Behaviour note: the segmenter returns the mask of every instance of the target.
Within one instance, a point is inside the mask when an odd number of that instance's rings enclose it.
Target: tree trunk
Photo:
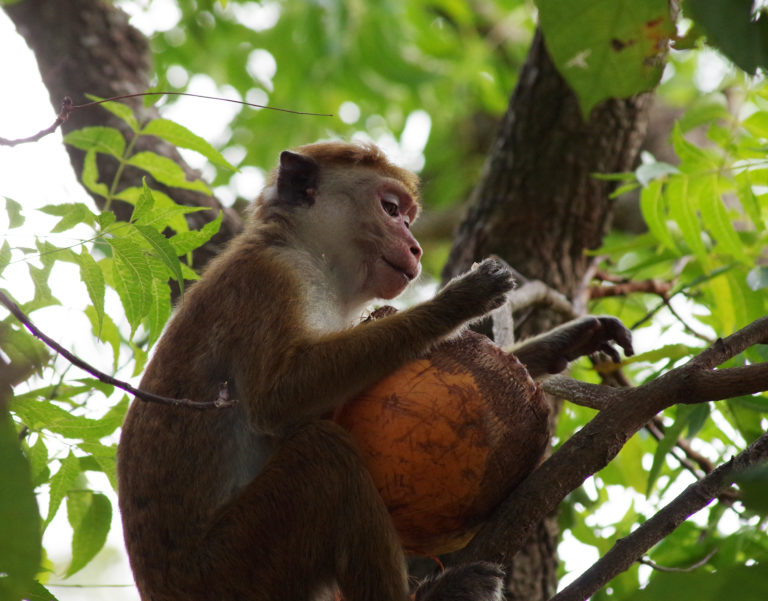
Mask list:
[[[147,39],[128,23],[127,15],[103,0],[26,0],[2,7],[34,53],[52,104],[57,112],[61,109],[63,97],[70,96],[76,105],[87,102],[86,93],[104,98],[147,91],[150,87],[151,63]],[[220,230],[211,242],[195,252],[195,266],[200,267],[217,253],[225,242],[242,228],[240,217],[231,209],[223,207],[217,199],[198,192],[176,188],[171,189],[152,181],[152,187],[162,190],[182,205],[208,207],[213,210],[192,213],[187,216],[191,228],[197,229],[224,211],[224,216]],[[100,106],[75,111],[61,127],[63,133],[88,126],[106,126],[118,128],[128,140],[133,135],[125,123]],[[185,163],[175,148],[159,139],[145,136],[137,144],[136,151],[148,150],[172,159],[183,168],[189,179],[199,179],[199,174]],[[108,185],[113,181],[118,163],[101,154],[98,161],[100,180]],[[140,124],[159,115],[154,106],[145,108],[141,98],[123,100],[137,112]],[[141,178],[149,174],[134,168],[126,168],[122,174],[119,189],[141,185]],[[71,146],[66,147],[76,173],[81,174],[85,153]],[[118,202],[112,205],[118,219],[128,219],[132,207]],[[94,195],[97,206],[103,206],[104,198]]]
[[[472,194],[469,211],[459,227],[443,275],[444,281],[469,269],[472,263],[492,254],[500,256],[527,278],[541,280],[571,298],[578,296],[590,263],[585,251],[599,247],[608,224],[614,203],[608,197],[615,184],[595,179],[593,173],[613,173],[631,170],[643,137],[647,120],[648,94],[626,100],[608,100],[593,110],[588,121],[583,121],[576,98],[549,58],[542,36],[537,32],[480,180]],[[448,562],[483,559],[504,563],[509,575],[508,599],[531,601],[547,599],[556,591],[556,515],[543,522],[520,554],[506,554],[502,530],[491,523],[476,536],[469,547],[449,558]],[[536,311],[520,325],[518,334],[527,337],[555,326],[558,316],[545,311]]]

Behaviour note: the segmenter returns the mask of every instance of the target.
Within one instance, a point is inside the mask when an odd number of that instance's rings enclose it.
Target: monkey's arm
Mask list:
[[[476,269],[452,281],[431,300],[396,314],[329,335],[312,338],[303,336],[287,343],[282,350],[273,349],[262,369],[252,369],[248,363],[242,363],[235,377],[239,393],[256,400],[257,406],[252,413],[257,429],[274,434],[308,417],[314,417],[327,413],[410,360],[414,359],[457,330],[466,322],[481,316],[503,304],[513,284],[511,273],[495,260],[486,260]]]
[[[599,351],[605,352],[615,363],[620,361],[619,352],[611,345],[611,341],[621,346],[627,356],[634,355],[631,339],[631,332],[616,318],[609,316],[588,316],[567,323],[539,336],[524,341],[512,349],[512,353],[524,364],[532,377],[536,378],[549,374],[555,374],[564,370],[569,362],[579,357]]]

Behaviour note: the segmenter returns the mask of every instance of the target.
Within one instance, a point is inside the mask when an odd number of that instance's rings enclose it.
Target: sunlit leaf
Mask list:
[[[39,209],[43,212],[50,215],[61,217],[61,220],[50,230],[55,233],[62,232],[82,223],[91,226],[95,221],[95,216],[86,205],[79,203],[62,203],[64,204],[47,205]]]
[[[120,297],[127,318],[131,327],[131,337],[152,305],[152,270],[142,248],[128,238],[111,238],[107,240],[114,251],[113,264],[113,275],[115,287]]]
[[[636,2],[629,0],[578,0],[567,2],[555,0],[536,0],[540,23],[548,50],[559,70],[578,95],[583,114],[588,114],[592,107],[606,98],[625,98],[651,88],[659,81],[663,68],[662,54],[673,29],[669,17],[669,5],[663,0]]]
[[[667,249],[675,251],[677,247],[666,223],[666,199],[662,191],[664,183],[660,180],[652,180],[641,190],[640,206],[643,217],[651,232]]]
[[[64,459],[60,461],[60,466],[58,470],[50,480],[50,490],[48,514],[44,525],[48,525],[56,514],[62,501],[74,484],[75,481],[80,472],[78,460],[71,451]]]
[[[108,534],[112,515],[112,507],[108,498],[102,494],[85,491],[72,491],[67,498],[67,505],[69,522],[73,529],[72,550],[72,560],[65,575],[70,576],[84,567],[104,545]]]
[[[105,183],[98,182],[98,168],[96,160],[96,150],[88,150],[85,155],[81,177],[82,184],[90,191],[105,198],[109,197],[109,190]]]
[[[197,248],[206,242],[219,231],[223,214],[220,212],[216,219],[209,222],[198,230],[179,233],[169,239],[169,241],[173,248],[175,253],[180,256],[189,252]]]
[[[100,332],[104,316],[104,302],[106,287],[102,272],[93,258],[83,246],[79,254],[74,254],[79,266],[81,279],[85,285],[94,310],[98,325],[97,332]]]
[[[665,189],[665,192],[671,217],[678,225],[685,241],[703,265],[708,265],[709,257],[705,244],[702,239],[702,233],[697,214],[698,197],[694,194],[690,194],[690,177],[682,176],[671,180]]]
[[[6,205],[6,210],[8,217],[8,225],[9,229],[17,228],[24,224],[25,218],[21,212],[21,204],[10,198],[5,197]]]
[[[121,158],[125,150],[125,140],[120,131],[114,128],[102,126],[90,126],[75,130],[70,132],[64,136],[64,142],[77,148],[86,151],[93,151],[111,155],[117,158]]]
[[[237,169],[232,165],[208,142],[185,127],[175,122],[165,119],[154,119],[147,124],[140,133],[148,135],[153,135],[161,138],[176,146],[192,150],[201,154],[214,164],[229,170],[235,171]]]
[[[743,244],[739,238],[724,207],[718,187],[718,178],[714,174],[703,177],[702,186],[699,195],[699,208],[704,224],[714,236],[717,243],[723,250],[744,263],[750,262],[743,249]]]
[[[206,194],[211,194],[208,186],[201,180],[188,180],[184,172],[178,163],[166,158],[151,152],[139,152],[128,159],[127,163],[144,170],[151,174],[157,181],[168,186],[181,188],[199,191]]]
[[[138,123],[130,107],[126,104],[120,101],[107,101],[99,105],[99,106],[127,123],[134,132],[139,129]],[[93,101],[99,101],[105,99],[92,94],[86,94],[86,97]]]
[[[112,370],[117,369],[119,357],[121,340],[119,331],[116,325],[112,319],[108,314],[104,313],[99,316],[95,308],[91,304],[85,308],[85,313],[91,323],[92,333],[97,339],[109,344],[112,349],[113,357]]]
[[[162,332],[171,312],[171,297],[170,290],[167,283],[154,279],[152,283],[153,297],[153,302],[147,314],[147,326],[149,338],[148,342],[150,346],[154,345]]]

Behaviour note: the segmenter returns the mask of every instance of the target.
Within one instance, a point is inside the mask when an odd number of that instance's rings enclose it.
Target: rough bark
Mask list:
[[[76,105],[87,102],[86,94],[107,97],[143,92],[149,89],[152,72],[147,39],[129,24],[126,14],[103,0],[26,0],[2,7],[34,53],[53,106],[58,113],[65,95],[71,97]],[[208,207],[213,210],[193,213],[188,216],[190,227],[196,229],[213,219],[223,210],[224,217],[219,234],[209,243],[195,253],[195,265],[199,267],[217,253],[223,243],[242,228],[240,218],[234,211],[221,205],[217,199],[198,192],[176,188],[170,189],[152,181],[152,186],[167,193],[177,202],[184,205]],[[126,124],[100,107],[75,111],[61,129],[64,133],[87,126],[101,125],[119,128],[128,139],[132,135]],[[170,158],[183,167],[189,180],[199,178],[199,174],[189,167],[173,147],[157,138],[141,137],[136,151],[148,150]],[[99,163],[100,182],[112,183],[117,166],[116,161],[100,156]],[[125,100],[138,114],[141,122],[159,116],[155,107],[144,107],[141,98]],[[148,174],[130,167],[124,171],[119,188],[141,185],[141,177]],[[72,166],[79,175],[82,171],[84,152],[67,145]],[[126,219],[130,214],[130,206],[116,202],[113,207],[119,219]],[[93,196],[97,205],[103,206],[103,197]]]
[[[579,296],[590,261],[585,251],[599,246],[611,217],[612,203],[609,197],[613,184],[593,178],[593,173],[614,173],[631,169],[644,134],[650,97],[645,95],[629,99],[608,101],[595,108],[587,121],[582,118],[575,95],[556,70],[548,54],[541,34],[537,32],[479,183],[472,193],[469,210],[457,232],[449,259],[443,273],[446,280],[468,269],[472,263],[492,254],[499,255],[525,276],[543,281],[569,298]],[[508,598],[530,601],[550,598],[556,587],[556,547],[557,533],[554,516],[550,514],[534,532],[527,544],[518,552],[519,541],[493,540],[493,558],[476,547],[471,556],[503,561],[511,577]],[[550,328],[561,318],[554,312],[539,311],[525,321],[517,334],[527,336]]]

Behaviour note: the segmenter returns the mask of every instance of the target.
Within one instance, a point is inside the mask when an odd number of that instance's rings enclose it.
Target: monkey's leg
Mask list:
[[[220,511],[210,528],[206,539],[210,590],[219,593],[216,599],[307,601],[324,589],[338,583],[345,601],[395,601],[407,599],[407,578],[402,550],[384,504],[347,433],[334,423],[318,420],[300,425],[280,442],[261,473]],[[226,578],[227,573],[238,574],[237,578]]]

